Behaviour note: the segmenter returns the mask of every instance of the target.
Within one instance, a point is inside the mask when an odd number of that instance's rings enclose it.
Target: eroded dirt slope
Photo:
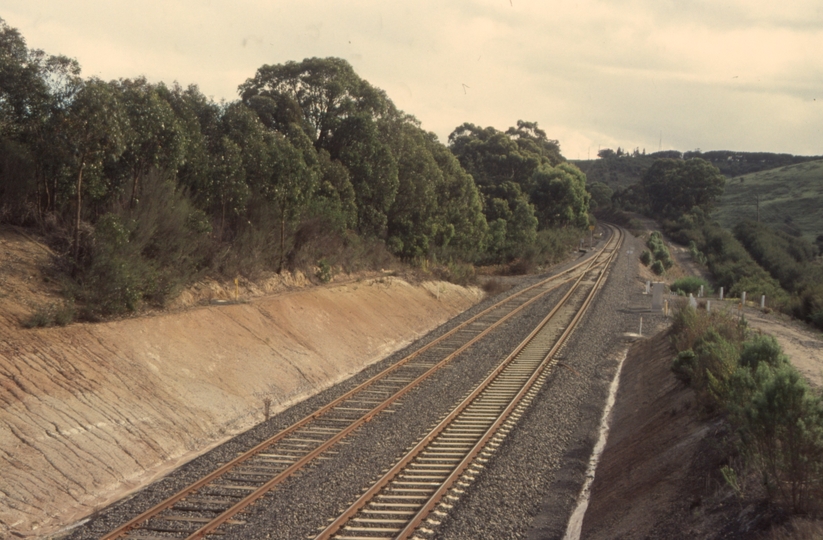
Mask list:
[[[257,299],[249,303],[203,307],[177,313],[98,324],[77,324],[62,328],[24,330],[16,323],[28,307],[5,313],[0,324],[0,537],[18,534],[40,536],[93,511],[178,464],[262,420],[265,399],[272,399],[272,413],[334,384],[402,346],[479,301],[481,292],[443,283],[410,284],[397,278],[385,277],[330,287],[313,288]],[[8,286],[3,302],[11,305],[15,291]]]
[[[719,465],[717,423],[701,421],[693,407],[693,392],[676,380],[670,369],[672,351],[669,332],[665,331],[632,346],[624,363],[607,445],[596,471],[589,506],[583,521],[581,539],[636,539],[713,538],[729,516],[716,512],[713,519],[702,511],[703,500],[715,492]]]

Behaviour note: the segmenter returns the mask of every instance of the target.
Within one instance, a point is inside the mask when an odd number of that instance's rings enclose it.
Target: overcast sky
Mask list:
[[[229,101],[237,99],[237,87],[263,65],[315,57],[337,56],[349,61],[359,75],[386,92],[399,108],[415,116],[444,142],[455,127],[465,122],[504,130],[520,119],[538,122],[568,159],[595,157],[599,147],[657,149],[770,151],[809,155],[823,155],[823,2],[819,0],[577,0],[475,0],[353,1],[336,0],[0,0],[0,16],[22,33],[30,47],[78,59],[85,75],[111,79],[146,76],[150,81],[198,85],[205,95]]]

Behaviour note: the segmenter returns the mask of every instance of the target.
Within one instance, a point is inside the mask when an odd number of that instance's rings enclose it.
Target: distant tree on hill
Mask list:
[[[612,202],[612,197],[614,192],[609,186],[602,182],[592,182],[587,185],[587,189],[591,196],[591,207],[599,209],[604,209],[610,207]]]
[[[725,179],[718,169],[706,161],[698,158],[694,158],[686,161],[669,159],[658,159],[643,177],[642,185],[647,195],[650,209],[653,215],[666,216],[675,218],[697,207],[707,213],[712,208],[715,202],[722,194],[725,183]]]

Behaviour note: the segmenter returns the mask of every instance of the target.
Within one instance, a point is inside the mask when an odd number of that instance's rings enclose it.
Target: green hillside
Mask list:
[[[810,241],[814,241],[817,236],[823,233],[823,160],[780,167],[728,179],[723,197],[717,208],[712,215],[723,227],[730,229],[744,219],[757,219],[759,201],[760,221],[772,225],[792,234],[800,233]]]

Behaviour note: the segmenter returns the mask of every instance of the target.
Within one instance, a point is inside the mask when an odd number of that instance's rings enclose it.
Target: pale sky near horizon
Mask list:
[[[647,149],[768,151],[823,156],[823,3],[818,0],[692,0],[417,0],[413,2],[304,0],[299,2],[243,0],[0,0],[0,17],[22,33],[29,47],[78,59],[84,75],[112,79],[145,76],[152,82],[197,84],[204,94],[216,100],[237,100],[237,88],[262,65],[331,55],[348,60],[360,76],[384,90],[399,108],[411,114],[445,143],[450,132],[464,121],[505,130],[519,119],[538,122],[551,138],[560,140],[561,152],[569,159],[595,158],[599,147]]]

